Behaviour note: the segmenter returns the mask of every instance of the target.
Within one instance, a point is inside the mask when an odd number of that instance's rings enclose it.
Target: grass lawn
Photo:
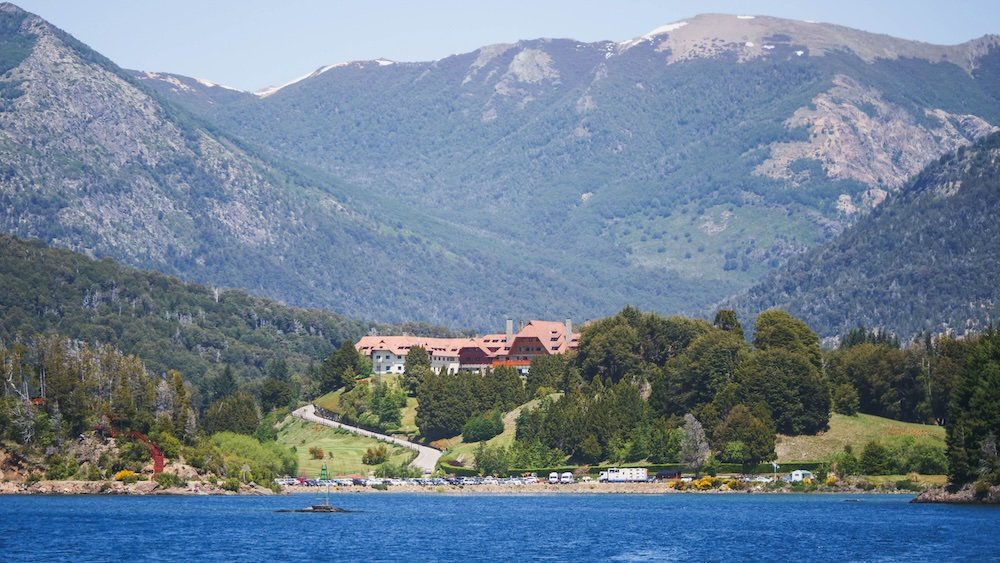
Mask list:
[[[313,403],[317,406],[334,412],[338,412],[338,409],[340,400],[345,388],[341,388],[314,399]]]
[[[938,443],[944,448],[945,432],[944,427],[902,422],[866,414],[851,416],[831,414],[830,429],[815,436],[779,436],[776,451],[779,463],[798,461],[822,461],[843,450],[845,445],[850,444],[856,455],[860,455],[866,443],[873,440],[887,444],[899,438],[912,437],[918,440],[923,439]]]
[[[417,399],[413,397],[407,397],[406,402],[406,406],[402,409],[400,427],[398,431],[403,434],[414,435],[419,431],[415,421],[416,415]]]
[[[282,423],[278,433],[278,442],[290,447],[296,448],[299,466],[299,475],[305,475],[311,478],[318,477],[322,465],[326,462],[330,476],[342,476],[355,474],[366,475],[376,467],[361,463],[362,457],[367,448],[384,443],[376,440],[352,434],[345,431],[314,424],[289,416]],[[416,453],[406,448],[385,444],[390,450],[389,461],[393,463],[408,462]],[[323,460],[312,459],[308,451],[310,447],[321,447],[327,455]]]
[[[934,486],[943,486],[947,484],[947,475],[919,475],[917,480],[921,483]],[[877,476],[865,476],[867,480],[877,485],[884,483],[892,483],[909,478],[905,475],[881,475]]]

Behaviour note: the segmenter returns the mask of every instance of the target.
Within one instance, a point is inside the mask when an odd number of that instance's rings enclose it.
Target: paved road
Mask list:
[[[442,454],[439,450],[390,436],[373,432],[353,426],[334,421],[317,415],[314,406],[310,404],[295,410],[292,414],[298,418],[326,426],[343,429],[353,433],[402,446],[417,451],[419,455],[410,463],[426,473],[432,473],[436,466]]]

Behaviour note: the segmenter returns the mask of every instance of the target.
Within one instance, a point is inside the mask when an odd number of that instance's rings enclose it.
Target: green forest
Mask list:
[[[346,384],[339,411],[372,427],[399,428],[398,412],[405,393],[415,397],[419,438],[430,441],[462,435],[465,442],[479,442],[474,462],[480,472],[503,474],[509,471],[572,465],[631,464],[683,466],[695,471],[715,471],[720,465],[749,472],[774,459],[779,436],[815,435],[826,431],[832,412],[851,417],[859,413],[895,420],[942,426],[948,429],[948,450],[934,440],[886,436],[855,450],[830,451],[821,459],[799,460],[838,474],[949,474],[956,483],[984,474],[969,469],[991,464],[990,434],[999,430],[993,411],[973,389],[989,389],[991,373],[999,364],[994,352],[998,334],[991,331],[962,338],[926,334],[905,343],[882,331],[856,328],[842,335],[840,347],[823,350],[817,335],[806,323],[778,309],[759,315],[748,340],[734,311],[720,310],[712,322],[681,317],[667,317],[627,307],[616,315],[587,324],[577,352],[536,358],[526,378],[501,367],[485,374],[432,372],[424,349],[412,349],[400,381],[369,386],[367,381],[333,380],[325,389]],[[537,406],[520,410],[513,443],[501,445],[486,442],[504,430],[499,415],[535,397]],[[325,362],[323,370],[352,374],[361,366],[349,352],[337,352],[349,359]],[[961,445],[953,435],[955,428],[963,428]]]

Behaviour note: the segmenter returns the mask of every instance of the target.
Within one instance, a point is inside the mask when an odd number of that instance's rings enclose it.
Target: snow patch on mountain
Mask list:
[[[202,85],[207,87],[212,88],[216,87],[238,92],[244,92],[241,90],[225,85],[213,82],[205,79],[199,78],[194,78],[195,81]]]
[[[657,36],[674,31],[688,25],[688,22],[684,21],[680,21],[661,26],[641,36],[618,44],[622,51],[627,50],[643,42],[651,40]]]
[[[154,72],[144,71],[138,77],[144,80],[158,80],[170,84],[176,92],[192,92],[195,90],[176,77],[168,74]]]
[[[395,61],[383,58],[379,58],[372,61],[367,61],[343,62],[324,66],[319,68],[312,72],[302,76],[280,86],[273,86],[254,92],[256,96],[263,98],[270,96],[283,89],[308,79],[314,78],[336,68],[341,68],[353,65],[363,66],[367,62],[373,62],[381,67],[395,64]]]

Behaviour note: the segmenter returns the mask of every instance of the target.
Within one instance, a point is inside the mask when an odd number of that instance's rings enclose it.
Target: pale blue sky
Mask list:
[[[664,24],[707,12],[773,16],[835,23],[860,29],[939,44],[955,44],[989,33],[1000,33],[1000,3],[996,0],[841,0],[820,2],[775,0],[703,0],[699,1],[605,0],[432,0],[343,2],[312,0],[174,0],[157,2],[144,0],[21,0],[14,3],[45,18],[124,67],[143,70],[176,72],[252,91],[288,82],[321,66],[345,61],[384,58],[400,61],[426,61],[471,51],[488,44],[544,37],[567,37],[585,41],[626,40]]]

